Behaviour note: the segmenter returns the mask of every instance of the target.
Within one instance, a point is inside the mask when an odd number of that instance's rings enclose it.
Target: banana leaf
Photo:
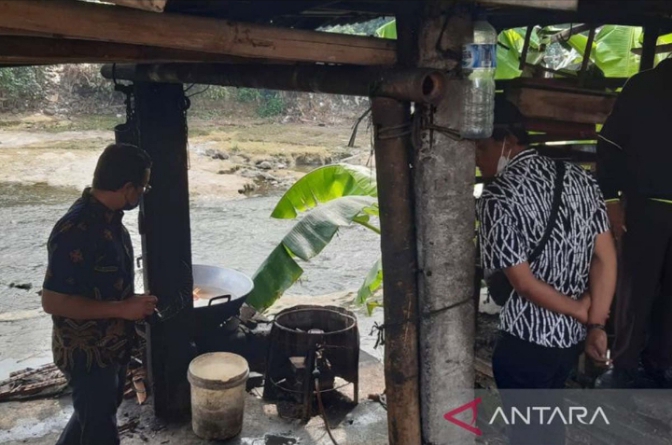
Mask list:
[[[393,39],[397,39],[397,35],[396,20],[392,20],[379,28],[375,33],[377,37],[382,38]]]
[[[331,201],[314,209],[298,222],[294,226],[257,270],[253,278],[255,288],[247,298],[247,303],[259,311],[263,311],[272,305],[277,299],[299,279],[303,272],[296,259],[307,261],[319,254],[329,243],[341,227],[351,224],[355,218],[370,211],[376,204],[377,198],[369,196],[345,196]]]
[[[640,42],[643,32],[641,27],[614,25],[606,25],[598,32],[593,43],[590,59],[603,73],[605,77],[626,78],[631,77],[639,71],[641,57],[631,51],[642,46]],[[585,34],[576,34],[569,39],[568,44],[584,57],[588,39]]]
[[[522,72],[519,68],[520,64],[520,57],[522,49],[524,45],[524,36],[521,36],[520,33],[513,29],[501,32],[498,38],[499,44],[497,50],[497,61],[496,80],[502,80],[513,79],[521,76]]]
[[[371,269],[368,272],[363,284],[358,291],[356,302],[361,305],[366,303],[369,298],[374,295],[377,290],[381,287],[383,278],[382,259],[378,259]]]
[[[342,164],[337,164],[319,168],[310,172],[296,182],[282,197],[270,216],[279,219],[294,219],[301,213],[314,208],[317,206],[345,196],[377,196],[377,186],[375,172],[367,167]]]
[[[668,34],[659,37],[657,43],[658,46],[670,44],[672,44],[672,34]],[[664,60],[670,56],[670,55],[669,51],[668,53],[662,53],[656,54],[655,63],[656,65]]]

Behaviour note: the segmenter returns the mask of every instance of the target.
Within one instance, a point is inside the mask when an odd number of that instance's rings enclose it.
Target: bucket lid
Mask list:
[[[236,354],[221,352],[202,354],[191,361],[189,366],[188,377],[190,383],[198,387],[208,389],[225,389],[237,386],[248,378],[249,368],[247,361],[242,357]]]

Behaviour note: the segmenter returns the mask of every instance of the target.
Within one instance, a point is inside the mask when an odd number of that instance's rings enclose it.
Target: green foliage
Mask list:
[[[638,27],[615,25],[606,25],[600,28],[595,38],[591,52],[591,62],[607,77],[626,78],[638,73],[641,57],[631,51],[642,47],[643,39],[643,29]],[[523,74],[520,69],[520,60],[525,40],[526,28],[516,28],[502,31],[499,35],[497,57],[498,64],[496,78],[500,80],[517,78]],[[543,62],[550,44],[550,36],[569,28],[570,24],[544,28],[534,27],[532,34],[527,59],[528,64],[537,65]],[[570,37],[561,56],[561,70],[573,64],[578,67],[585,52],[588,39],[588,31]],[[380,27],[376,33],[379,38],[397,39],[396,22],[393,20]],[[658,38],[658,45],[672,43],[672,33]],[[657,64],[669,54],[663,54],[656,57]],[[573,49],[581,56],[576,61],[575,53],[568,51]]]
[[[379,290],[382,285],[383,275],[382,262],[382,258],[377,260],[366,276],[363,284],[360,288],[357,295],[357,303],[361,305],[366,304],[370,315],[377,305],[370,305],[366,302]]]
[[[42,85],[45,79],[44,69],[40,67],[14,67],[0,69],[0,98],[4,99],[4,107],[12,107],[22,105],[35,101],[41,98],[43,93]]]
[[[384,24],[389,21],[389,18],[383,17],[364,22],[344,25],[339,25],[323,29],[324,31],[329,32],[354,35],[373,36],[377,34],[377,30]]]
[[[245,103],[255,102],[259,100],[261,96],[260,91],[256,89],[246,88],[236,88],[236,99],[238,102]]]
[[[396,20],[392,20],[377,29],[375,33],[377,37],[382,38],[393,39],[397,39],[397,35]]]
[[[214,86],[210,86],[203,94],[205,99],[212,100],[212,101],[223,100],[228,98],[230,93],[228,87]]]
[[[246,88],[237,88],[235,96],[236,100],[240,103],[256,103],[257,105],[256,111],[259,116],[265,118],[276,116],[285,112],[286,105],[281,93],[277,91]]]
[[[601,70],[605,77],[628,78],[638,73],[641,57],[631,51],[636,48],[641,48],[641,43],[643,36],[643,31],[641,27],[636,27],[616,25],[604,25],[595,36],[590,56],[591,61]],[[587,47],[588,39],[586,32],[572,36],[568,42],[571,47],[575,49],[583,56]]]
[[[309,173],[297,181],[282,197],[273,210],[271,217],[279,219],[294,219],[301,213],[314,208],[319,205],[344,196],[377,196],[377,186],[374,173],[366,167],[343,164],[338,164],[321,167]]]
[[[256,272],[253,279],[255,286],[253,291],[248,297],[247,302],[256,309],[262,311],[269,307],[293,284],[299,279],[303,272],[296,259],[308,261],[320,253],[329,243],[338,231],[340,227],[349,225],[360,215],[368,213],[369,209],[377,206],[377,198],[368,196],[345,196],[322,205],[314,209],[296,224],[273,251]]]
[[[286,108],[285,103],[280,93],[276,91],[262,90],[261,93],[261,100],[257,110],[258,116],[266,118],[283,114]]]
[[[319,168],[307,174],[293,185],[279,201],[271,216],[280,219],[297,219],[301,213],[308,212],[285,237],[279,246],[274,249],[255,274],[255,290],[248,302],[256,308],[261,310],[266,309],[300,278],[303,272],[295,258],[307,261],[319,254],[330,241],[341,226],[357,223],[379,234],[379,229],[370,223],[370,216],[378,216],[376,177],[367,168],[348,165],[332,165]],[[382,283],[382,272],[379,261],[366,278],[358,294],[358,301],[363,304],[379,289]]]

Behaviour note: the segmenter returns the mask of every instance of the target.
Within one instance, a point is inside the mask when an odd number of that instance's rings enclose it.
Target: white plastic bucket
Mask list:
[[[246,383],[249,373],[249,367],[247,361],[239,355],[221,352],[200,355],[189,364],[188,379],[191,385],[192,419],[192,427],[195,434],[204,439],[213,440],[224,440],[237,436],[242,430],[246,391]]]

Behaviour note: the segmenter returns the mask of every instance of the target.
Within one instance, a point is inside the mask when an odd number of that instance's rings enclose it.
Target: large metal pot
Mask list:
[[[252,279],[246,275],[233,269],[203,265],[192,265],[194,289],[201,289],[200,298],[194,300],[194,313],[195,327],[199,333],[212,332],[231,317],[237,315],[248,294],[253,290],[254,285]]]

